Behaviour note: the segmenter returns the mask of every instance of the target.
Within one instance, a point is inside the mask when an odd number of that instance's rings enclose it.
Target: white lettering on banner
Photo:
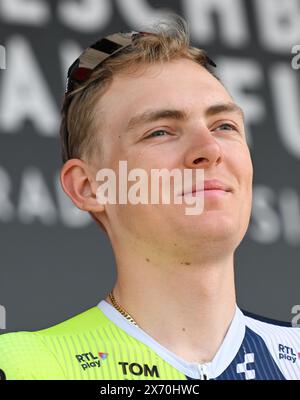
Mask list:
[[[289,64],[279,63],[271,67],[270,76],[272,93],[274,102],[276,125],[277,125],[279,134],[282,142],[290,154],[300,160],[300,97],[298,81],[298,74],[291,68]]]
[[[21,129],[23,121],[29,118],[43,136],[57,136],[59,116],[56,104],[52,97],[32,51],[28,42],[20,36],[13,36],[7,43],[7,56],[9,60],[9,67],[5,72],[5,78],[1,80],[0,103],[0,125],[3,131],[10,133]]]
[[[260,185],[255,187],[253,191],[253,195],[252,216],[250,225],[248,231],[250,238],[257,242],[261,244],[268,244],[276,242],[280,239],[281,227],[281,222],[278,214],[274,208],[276,200],[276,195],[272,189],[264,185]]]
[[[67,27],[76,31],[89,33],[93,31],[97,32],[106,28],[111,23],[114,16],[114,9],[111,0],[62,0],[55,3],[53,9],[46,0],[0,0],[0,18],[5,22],[36,26],[44,26],[52,17],[54,21],[56,16]],[[192,38],[202,44],[208,44],[216,40],[217,31],[216,20],[220,31],[218,39],[228,46],[234,48],[242,48],[250,41],[249,17],[246,6],[246,1],[238,0],[177,0],[183,11],[183,16],[189,21]],[[257,23],[254,27],[258,32],[260,43],[269,50],[279,52],[287,53],[291,47],[298,42],[300,35],[300,5],[298,0],[254,0],[252,4]],[[150,1],[142,0],[115,0],[121,15],[130,27],[140,29],[146,23],[156,22],[161,17],[167,18],[169,12],[174,10],[164,7],[156,8],[149,5]],[[51,15],[52,9],[55,15]]]
[[[0,221],[3,222],[8,222],[12,220],[14,215],[14,207],[10,199],[10,197],[12,189],[12,183],[8,174],[4,168],[0,167]]]
[[[294,44],[299,42],[300,34],[300,2],[297,0],[256,0],[254,4],[258,23],[258,28],[262,44],[269,50],[278,52],[287,53]]]
[[[145,24],[154,24],[163,18],[164,19],[168,19],[168,14],[173,10],[168,10],[161,8],[156,8],[150,7],[146,1],[142,0],[116,0],[119,9],[121,13],[127,24],[135,29],[139,30],[143,30]]]
[[[282,190],[278,199],[280,211],[281,216],[283,221],[282,226],[283,234],[285,241],[293,245],[299,245],[300,241],[300,201],[299,197],[297,193],[294,189],[290,188]]]
[[[12,23],[17,23],[19,22],[35,26],[38,25],[43,25],[49,20],[50,14],[49,6],[46,1],[40,0],[0,0],[0,13],[5,20]]]
[[[113,15],[112,5],[110,0],[81,0],[80,2],[72,0],[74,1],[60,1],[58,4],[58,12],[60,19],[64,22],[66,26],[70,27],[75,30],[83,32],[99,31],[105,29],[109,23]]]
[[[254,187],[253,196],[252,218],[249,228],[249,235],[251,239],[261,244],[271,244],[282,239],[291,246],[299,246],[300,242],[300,197],[294,188],[284,188],[277,195],[274,190],[264,185],[258,185]]]
[[[260,90],[263,80],[263,74],[260,64],[251,59],[237,58],[233,59],[228,57],[219,57],[216,61],[219,67],[219,75],[225,86],[229,88],[231,94],[235,100],[245,111],[245,126],[248,146],[253,147],[253,138],[251,132],[251,126],[261,122],[266,115],[265,105],[262,99],[256,94],[251,94],[244,92],[247,90]]]
[[[218,21],[220,29],[220,34],[218,39],[230,47],[239,48],[244,46],[249,41],[249,31],[246,11],[242,1],[240,0],[190,0],[181,2],[186,17],[190,24],[190,30],[192,38],[202,44],[206,44],[216,40],[216,29],[214,15],[218,15]]]
[[[24,172],[23,180],[22,180],[19,198],[18,214],[21,221],[25,224],[32,223],[35,219],[39,219],[46,225],[54,225],[57,219],[57,215],[55,205],[50,193],[43,178],[41,173],[37,168],[29,167]]]
[[[78,209],[73,204],[62,189],[59,180],[59,173],[55,173],[54,183],[54,187],[48,188],[49,184],[43,176],[41,171],[35,167],[30,167],[25,169],[20,178],[20,188],[13,188],[13,184],[16,180],[11,178],[9,174],[4,168],[0,166],[0,223],[14,223],[18,222],[28,224],[35,222],[37,220],[42,224],[47,226],[60,222],[66,227],[75,228],[82,228],[90,224],[92,220],[89,214]],[[18,198],[14,203],[12,199],[12,192],[17,193]],[[54,196],[51,193],[53,190]]]

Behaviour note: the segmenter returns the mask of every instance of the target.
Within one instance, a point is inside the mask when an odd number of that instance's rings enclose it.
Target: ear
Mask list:
[[[64,165],[61,171],[60,178],[63,189],[77,207],[82,210],[95,213],[96,212],[104,212],[104,205],[98,202],[96,196],[96,183],[87,164],[79,159],[69,159]]]

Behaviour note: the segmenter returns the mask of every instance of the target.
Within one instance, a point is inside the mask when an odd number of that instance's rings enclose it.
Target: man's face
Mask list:
[[[120,160],[126,160],[128,171],[135,168],[141,168],[147,171],[150,180],[151,169],[204,169],[204,180],[217,179],[223,182],[231,188],[230,192],[213,195],[204,195],[204,211],[199,215],[187,215],[185,211],[187,206],[184,202],[180,205],[176,204],[119,204],[106,206],[106,212],[113,238],[131,238],[136,243],[152,245],[159,251],[175,250],[174,246],[184,247],[191,250],[201,243],[227,242],[229,246],[236,247],[244,235],[248,225],[250,215],[252,195],[252,165],[245,135],[242,115],[232,107],[233,100],[221,83],[202,67],[187,59],[181,59],[167,63],[146,67],[137,74],[120,74],[115,77],[110,88],[98,102],[99,115],[104,116],[103,128],[99,134],[103,136],[103,153],[99,158],[98,168],[112,168],[117,174]],[[154,120],[135,118],[145,112],[149,113],[164,110],[173,110]]]

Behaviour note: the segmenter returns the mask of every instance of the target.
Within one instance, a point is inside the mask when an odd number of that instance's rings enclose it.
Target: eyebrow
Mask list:
[[[243,122],[245,118],[244,113],[241,107],[234,103],[230,102],[227,103],[218,103],[211,106],[206,109],[205,113],[208,117],[209,116],[221,113],[223,112],[234,113],[238,114],[243,120]]]
[[[154,122],[161,119],[171,119],[181,121],[186,121],[188,118],[188,114],[186,111],[177,109],[164,109],[154,110],[150,109],[140,114],[133,116],[129,121],[126,128],[126,132],[132,130],[138,126],[145,125],[143,124]],[[235,113],[239,114],[244,121],[244,113],[242,109],[237,104],[230,102],[226,103],[217,103],[210,106],[205,110],[205,116],[212,116],[224,112]]]

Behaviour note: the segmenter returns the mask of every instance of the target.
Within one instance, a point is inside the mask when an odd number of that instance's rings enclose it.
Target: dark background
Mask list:
[[[87,215],[75,209],[60,189],[58,175],[61,165],[58,135],[60,102],[64,91],[67,68],[83,49],[103,35],[122,30],[139,29],[171,10],[185,17],[190,25],[192,44],[206,49],[218,65],[218,73],[238,104],[242,106],[247,118],[247,137],[254,165],[253,210],[248,232],[237,252],[235,260],[238,303],[243,309],[269,317],[289,321],[293,319],[292,307],[300,303],[299,285],[300,281],[300,187],[299,172],[300,148],[300,59],[292,68],[292,47],[300,44],[300,0],[217,0],[155,0],[60,0],[0,0],[0,43],[6,49],[6,69],[0,70],[0,302],[5,309],[6,327],[3,308],[0,320],[0,334],[17,330],[37,330],[57,323],[97,304],[108,293],[115,279],[115,267],[113,253],[106,237]]]

